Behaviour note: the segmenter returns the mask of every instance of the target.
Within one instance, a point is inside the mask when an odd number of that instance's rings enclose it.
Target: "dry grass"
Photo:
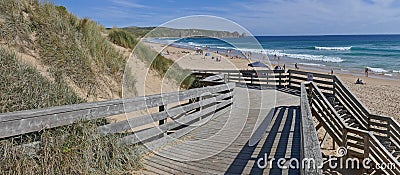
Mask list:
[[[182,68],[177,64],[175,64],[173,60],[168,59],[158,53],[143,43],[139,42],[136,46],[134,51],[138,58],[142,59],[145,63],[150,65],[150,68],[156,71],[161,77],[165,77],[169,79],[175,80],[179,85],[182,88],[187,89],[193,87],[194,87],[196,81],[195,77],[191,75],[191,71]]]
[[[0,174],[127,174],[138,170],[142,167],[141,162],[141,154],[137,146],[118,144],[120,137],[116,135],[108,136],[103,136],[97,133],[97,126],[103,121],[81,121],[69,126],[62,127],[50,130],[45,130],[35,135],[38,138],[25,138],[24,142],[30,142],[37,139],[37,146],[29,145],[19,146],[20,139],[16,138],[0,141]]]
[[[31,109],[44,108],[54,106],[78,103],[84,102],[84,100],[78,97],[67,85],[61,78],[55,78],[55,81],[53,82],[44,77],[34,68],[25,64],[19,63],[19,62],[15,54],[11,51],[0,47],[0,80],[1,78],[0,87],[0,113]]]
[[[2,42],[10,47],[15,48],[19,52],[30,54],[36,54],[35,56],[43,65],[53,68],[50,72],[54,76],[59,76],[63,79],[69,79],[89,96],[101,91],[99,77],[109,77],[120,84],[127,58],[123,58],[107,39],[103,35],[106,31],[103,27],[88,19],[80,19],[66,11],[65,7],[56,6],[51,3],[35,0],[2,0],[0,3],[0,17],[5,20],[0,25],[0,42]]]

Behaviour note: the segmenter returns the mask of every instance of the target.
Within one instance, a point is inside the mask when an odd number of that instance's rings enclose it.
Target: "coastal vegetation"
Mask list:
[[[120,136],[116,135],[103,136],[97,132],[97,127],[105,120],[97,120],[93,121],[81,121],[72,125],[61,127],[54,129],[45,129],[34,135],[26,136],[22,139],[19,137],[0,141],[0,174],[122,174],[133,173],[141,168],[141,154],[137,146],[118,144]]]
[[[155,51],[145,44],[137,41],[137,36],[141,36],[142,32],[137,32],[140,34],[130,32],[122,29],[113,28],[109,30],[109,35],[108,35],[110,39],[113,43],[126,48],[131,48],[136,56],[148,65],[153,70],[157,72],[160,77],[164,77],[176,81],[180,87],[185,89],[193,87],[197,87],[195,77],[191,76],[189,70],[182,69],[179,65],[174,63],[174,61],[166,58],[160,54]],[[124,81],[130,81],[129,79]]]
[[[88,19],[81,19],[68,12],[65,7],[55,5],[51,3],[37,0],[2,0],[0,6],[0,113],[43,108],[115,98],[120,98],[122,77],[127,58],[118,51],[110,40],[104,27]],[[72,125],[50,129],[44,129],[40,132],[11,138],[0,139],[0,174],[120,174],[134,171],[140,168],[140,154],[137,147],[117,144],[120,137],[116,135],[110,136],[101,136],[97,131],[97,121],[81,121]],[[135,43],[131,41],[124,46],[132,48]]]
[[[89,19],[85,18],[81,19],[70,13],[62,6],[57,6],[47,1],[33,0],[2,0],[0,4],[0,113],[43,108],[116,98],[122,98],[122,82],[124,70],[128,59],[117,45],[126,50],[136,50],[139,58],[144,62],[161,77],[165,77],[174,81],[182,88],[189,88],[196,86],[197,82],[194,77],[190,75],[190,71],[181,68],[171,60],[167,59],[144,44],[139,44],[138,40],[147,32],[132,32],[122,29],[113,28],[109,30]],[[0,159],[0,174],[122,174],[138,170],[141,166],[141,154],[136,146],[117,145],[120,135],[103,136],[96,132],[100,121],[80,121],[68,126],[59,127],[54,129],[44,129],[39,132],[0,140],[0,154],[4,155]],[[128,74],[124,79],[134,91],[136,75]]]
[[[126,61],[111,44],[104,35],[105,29],[96,23],[88,19],[81,19],[71,14],[63,7],[56,6],[50,3],[34,0],[5,0],[0,2],[0,41],[3,46],[13,49],[21,55],[22,60],[27,59],[32,62],[34,62],[34,66],[43,68],[38,70],[42,75],[46,75],[49,80],[58,79],[58,81],[69,85],[82,98],[86,101],[92,101],[99,98],[106,99],[116,97],[108,94],[117,94],[120,88],[119,83],[121,79]],[[6,92],[11,95],[10,99],[21,98],[22,94],[10,91]],[[38,106],[35,108],[57,105],[49,102],[47,106]],[[47,100],[46,98],[36,100]],[[105,95],[104,92],[111,92]]]

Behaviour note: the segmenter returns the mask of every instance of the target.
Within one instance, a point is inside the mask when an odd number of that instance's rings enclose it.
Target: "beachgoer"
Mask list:
[[[355,83],[356,84],[364,84],[363,81],[358,78]]]
[[[333,69],[331,69],[331,75],[335,74],[334,73]]]
[[[369,68],[367,66],[365,69],[365,76],[368,77],[369,72]]]
[[[299,69],[298,66],[297,62],[296,64],[295,62],[295,69]]]
[[[283,68],[283,70],[286,70],[286,67],[284,63]]]

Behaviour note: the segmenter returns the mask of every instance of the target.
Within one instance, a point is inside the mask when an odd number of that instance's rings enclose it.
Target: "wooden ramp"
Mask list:
[[[282,157],[287,159],[294,158],[300,159],[300,149],[301,145],[300,136],[300,116],[299,97],[297,96],[271,89],[261,90],[242,88],[236,87],[232,109],[226,113],[214,118],[180,138],[175,144],[170,144],[163,147],[144,158],[144,174],[292,174],[300,174],[299,169],[282,169],[277,167],[277,160]],[[257,164],[257,160],[266,156],[275,160],[271,169],[270,164],[264,169],[259,168]],[[260,165],[265,165],[263,160]]]

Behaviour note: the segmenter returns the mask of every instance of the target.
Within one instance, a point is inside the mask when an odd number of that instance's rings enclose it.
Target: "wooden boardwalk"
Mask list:
[[[163,147],[152,154],[145,157],[144,163],[145,167],[144,174],[300,174],[299,169],[281,169],[277,167],[276,160],[271,168],[260,169],[257,165],[257,160],[264,157],[266,153],[269,158],[285,158],[288,160],[292,158],[300,159],[300,119],[299,97],[297,96],[271,89],[265,90],[261,90],[242,88],[236,87],[232,109],[226,113],[213,119],[180,138],[180,142]],[[262,161],[260,165],[265,165]]]

